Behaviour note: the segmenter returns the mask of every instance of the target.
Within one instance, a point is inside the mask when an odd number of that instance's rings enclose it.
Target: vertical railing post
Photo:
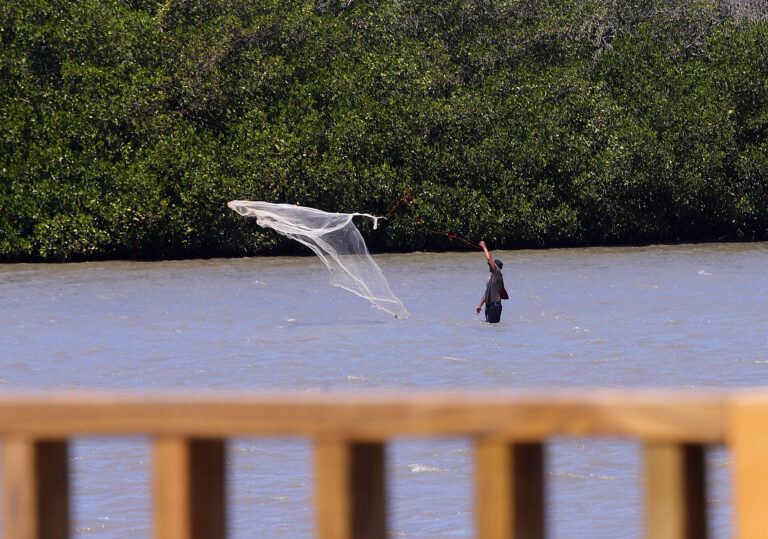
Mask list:
[[[3,495],[5,538],[10,539],[66,539],[69,534],[69,493],[68,448],[66,440],[38,440],[11,436],[3,439]]]
[[[543,539],[545,532],[544,503],[544,468],[543,445],[539,443],[519,443],[490,438],[478,438],[476,442],[476,506],[478,538],[483,539],[499,538],[532,539]]]
[[[707,537],[706,492],[706,471],[704,446],[695,444],[649,443],[646,447],[646,459],[647,538],[652,539],[703,539]]]
[[[225,442],[218,439],[190,439],[178,437],[161,437],[155,441],[154,457],[156,537],[160,539],[219,539],[225,536],[226,529],[225,484]]]
[[[743,539],[763,539],[768,531],[768,395],[762,394],[736,400],[731,409],[728,436],[733,455],[733,471],[736,530],[734,536]]]
[[[361,443],[334,437],[322,437],[316,441],[315,454],[315,476],[316,490],[315,494],[319,539],[383,539],[387,536],[386,507],[385,453],[383,443]]]

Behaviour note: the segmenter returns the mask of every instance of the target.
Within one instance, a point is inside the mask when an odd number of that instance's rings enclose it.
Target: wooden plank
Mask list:
[[[493,435],[523,441],[537,442],[553,435],[594,436],[632,436],[652,441],[719,443],[724,439],[725,395],[720,393],[618,391],[592,391],[588,392],[509,393],[475,392],[460,393],[438,392],[256,394],[218,394],[208,395],[139,393],[31,395],[0,395],[0,432],[65,437],[77,434],[135,434],[191,436],[205,438],[257,435],[293,435],[313,437],[340,433],[360,441],[379,442],[395,436]]]
[[[733,456],[733,466],[736,537],[743,539],[763,539],[768,529],[768,395],[763,394],[736,399],[730,411],[730,424],[729,439]]]
[[[324,437],[317,440],[315,450],[315,505],[317,513],[317,526],[318,536],[322,539],[383,539],[387,536],[386,513],[386,487],[384,461],[384,445],[375,443],[358,443],[339,438]]]
[[[8,437],[3,440],[3,494],[5,537],[9,539],[66,539],[69,533],[69,497],[68,448],[65,440],[36,440],[25,438]]]
[[[652,539],[705,539],[707,535],[706,494],[705,476],[706,471],[704,446],[688,444],[670,444],[654,443],[646,446],[647,488],[647,536]]]
[[[225,476],[225,443],[218,439],[189,439],[174,437],[164,437],[155,441],[154,465],[155,493],[155,534],[158,539],[211,539],[224,537],[226,529]]]
[[[508,441],[484,437],[476,440],[476,507],[478,538],[483,539],[509,538],[539,539],[545,537],[544,498],[544,478],[543,445],[535,443],[512,443]]]

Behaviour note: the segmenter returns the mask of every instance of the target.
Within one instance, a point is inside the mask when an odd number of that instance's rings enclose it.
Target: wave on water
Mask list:
[[[583,474],[571,472],[551,472],[547,475],[554,478],[558,478],[568,480],[587,480],[614,481],[620,478],[609,475],[586,473],[588,474]]]
[[[413,473],[440,473],[449,472],[452,470],[419,464],[413,463],[408,465],[409,470]]]
[[[442,359],[453,361],[462,362],[466,362],[471,360],[469,360],[464,358],[447,355],[446,356],[442,356]]]

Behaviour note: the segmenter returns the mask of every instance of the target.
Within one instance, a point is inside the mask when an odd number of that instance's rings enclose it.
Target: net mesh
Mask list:
[[[314,251],[329,270],[332,284],[368,300],[376,307],[398,318],[406,319],[409,314],[400,300],[395,296],[382,272],[370,255],[360,233],[352,221],[353,216],[360,215],[373,218],[375,230],[379,218],[366,214],[329,213],[313,208],[284,204],[279,204],[257,201],[230,201],[227,206],[245,217],[256,217],[259,226],[271,228],[279,233],[305,245]]]

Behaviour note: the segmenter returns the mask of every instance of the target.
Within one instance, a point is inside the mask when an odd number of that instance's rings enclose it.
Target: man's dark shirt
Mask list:
[[[486,304],[494,303],[501,301],[501,291],[503,283],[503,276],[501,271],[498,266],[495,265],[488,279],[486,287],[485,300]]]

